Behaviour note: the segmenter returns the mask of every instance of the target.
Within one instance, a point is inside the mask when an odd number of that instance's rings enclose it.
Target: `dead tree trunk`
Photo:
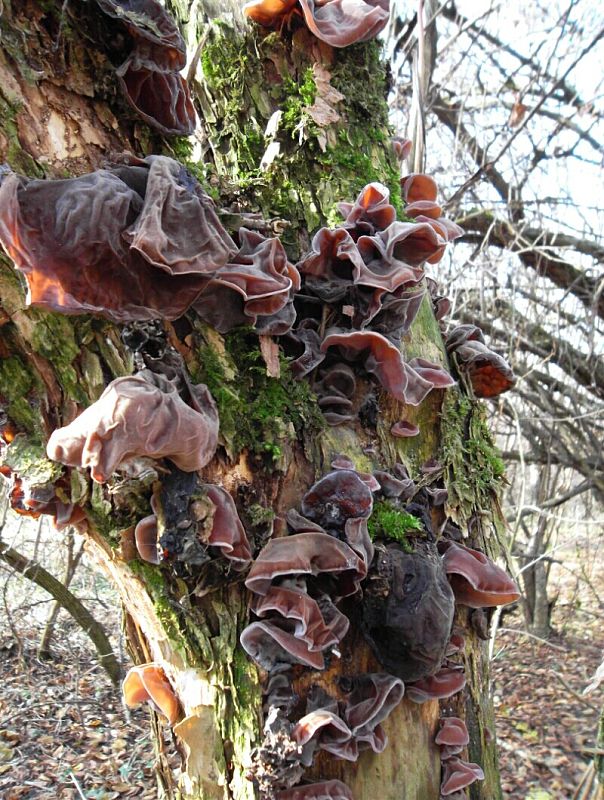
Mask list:
[[[0,152],[12,169],[31,176],[66,177],[97,169],[124,152],[142,156],[161,153],[180,160],[217,199],[223,222],[234,233],[244,224],[281,238],[293,263],[308,247],[312,232],[336,218],[335,203],[353,199],[372,180],[389,185],[393,205],[403,214],[398,168],[391,146],[386,107],[387,79],[375,41],[335,50],[317,40],[295,19],[279,33],[244,24],[237,4],[170,2],[194,59],[188,74],[202,123],[194,139],[164,138],[146,126],[122,100],[108,53],[116,50],[116,30],[99,21],[98,4],[37,3],[17,0],[4,5],[0,59]],[[160,763],[162,789],[169,795],[194,800],[254,798],[255,789],[247,774],[263,728],[260,674],[238,643],[248,619],[249,594],[241,580],[219,581],[141,562],[134,547],[133,525],[149,511],[150,481],[157,487],[166,477],[161,470],[120,482],[92,483],[86,470],[62,471],[44,459],[44,445],[50,433],[96,399],[110,380],[132,373],[142,358],[125,344],[122,327],[96,317],[62,315],[26,306],[21,277],[5,257],[0,269],[0,394],[9,421],[11,470],[26,482],[37,469],[37,483],[54,482],[62,499],[85,510],[89,551],[119,591],[128,613],[129,644],[138,659],[162,664],[185,712],[173,730],[184,763],[178,788],[165,762]],[[381,391],[359,420],[336,427],[326,427],[308,381],[294,381],[285,361],[269,377],[256,334],[244,327],[222,336],[191,313],[186,321],[162,322],[156,337],[163,349],[179,355],[193,381],[207,384],[220,413],[220,448],[202,474],[204,482],[222,485],[232,495],[256,553],[272,534],[283,534],[285,514],[342,453],[363,473],[403,463],[416,480],[429,460],[448,488],[448,513],[481,549],[496,553],[501,520],[496,498],[502,469],[486,429],[483,409],[461,389],[432,392],[418,408],[405,407]],[[323,753],[305,777],[339,778],[349,784],[356,800],[438,800],[441,775],[439,752],[433,741],[440,711],[437,701],[418,705],[404,699],[383,725],[391,743],[382,755],[364,752],[356,764]],[[471,787],[472,800],[497,800],[500,796],[488,664],[483,643],[471,630],[469,609],[459,607],[455,622],[464,629],[467,688],[441,705],[466,720],[470,733],[469,758],[484,767],[485,780]],[[381,669],[355,622],[327,672],[296,671],[294,687],[303,694],[310,682],[333,690],[341,677]],[[441,333],[427,294],[404,343],[405,355],[446,364]],[[420,436],[397,440],[389,433],[393,423],[403,418],[420,426]],[[172,472],[174,492],[182,490],[179,474]]]

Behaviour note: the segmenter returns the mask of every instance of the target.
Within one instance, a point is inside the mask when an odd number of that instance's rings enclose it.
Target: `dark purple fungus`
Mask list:
[[[343,227],[332,229],[323,227],[316,233],[312,241],[311,249],[296,266],[305,277],[305,287],[326,303],[334,303],[344,298],[351,285],[357,281],[365,267],[357,246],[349,232]]]
[[[364,234],[371,235],[377,230],[383,230],[396,220],[396,209],[389,203],[390,192],[387,187],[379,183],[369,183],[361,192],[354,203],[342,202],[338,204],[338,209],[345,219],[341,226],[350,232],[354,238]]]
[[[439,719],[440,728],[435,738],[435,743],[440,746],[441,754],[441,760],[446,760],[451,757],[459,754],[469,742],[469,735],[464,721],[457,717],[445,717]]]
[[[370,516],[373,508],[373,498],[371,490],[358,474],[351,470],[337,470],[320,479],[304,496],[301,505],[302,512],[306,517],[328,529],[334,527],[342,527],[348,519],[357,518],[366,518]]]
[[[324,361],[325,355],[321,350],[321,338],[315,327],[315,321],[310,319],[304,319],[298,326],[295,331],[291,331],[286,338],[295,345],[303,348],[303,352],[299,355],[291,362],[290,367],[291,372],[294,378],[300,379],[311,372]]]
[[[335,363],[320,370],[314,388],[318,398],[318,404],[322,411],[326,421],[329,425],[336,426],[353,420],[356,416],[353,410],[353,399],[356,388],[356,380],[354,372],[349,366],[343,363]]]
[[[484,780],[484,771],[475,763],[465,762],[458,758],[453,757],[443,762],[443,771],[441,787],[441,796],[448,797],[465,788],[478,780]]]
[[[370,324],[371,329],[385,336],[396,344],[407,334],[419,310],[425,294],[424,290],[418,290],[416,286],[404,284],[391,293],[382,295],[379,299],[380,303],[376,313],[372,317],[373,307],[369,311],[365,325]]]
[[[352,677],[351,682],[351,688],[344,711],[344,716],[360,749],[370,749],[377,753],[383,752],[388,741],[381,724],[401,701],[404,693],[404,686],[402,681],[392,675],[384,673],[368,673]]]
[[[273,611],[278,613],[283,619],[294,620],[295,625],[293,635],[307,644],[310,651],[315,652],[327,649],[337,644],[346,635],[350,621],[326,598],[327,602],[320,597],[323,610],[317,601],[308,595],[305,588],[289,587],[285,581],[282,585],[271,586],[267,594],[256,599],[252,604],[252,610],[258,617],[263,617]]]
[[[211,199],[178,162],[164,156],[152,156],[133,165],[98,171],[77,178],[62,180],[31,180],[9,173],[3,177],[0,186],[0,240],[17,266],[25,275],[28,287],[27,303],[63,313],[97,313],[119,323],[157,318],[174,319],[182,315],[193,302],[213,272],[224,265],[237,249],[217,218]]]
[[[354,551],[346,544],[325,533],[311,531],[270,540],[253,563],[245,583],[252,592],[263,595],[268,593],[273,580],[289,575],[319,575],[325,573],[332,575],[336,582],[335,595],[340,598],[357,592],[360,581],[365,577],[366,569],[364,563]]]
[[[252,560],[251,548],[244,528],[231,495],[223,488],[213,484],[202,484],[202,489],[206,492],[207,496],[213,507],[213,514],[210,532],[204,543],[219,550],[222,556],[228,560],[235,571],[245,570]]]
[[[397,285],[409,282],[418,282],[423,274],[419,267],[427,261],[431,264],[435,258],[442,257],[447,241],[439,231],[429,222],[395,222],[383,231],[378,232],[372,237],[360,237],[358,244],[359,251],[370,270],[373,263],[376,271],[385,269],[380,264],[390,265],[392,270],[398,268],[401,272]]]
[[[362,518],[348,519],[345,524],[344,537],[349,546],[360,556],[368,569],[373,559],[375,550],[368,531],[367,519]]]
[[[486,555],[478,551],[453,542],[443,542],[439,547],[444,550],[443,560],[444,568],[449,578],[457,603],[474,608],[479,608],[509,604],[519,599],[520,595],[516,584],[503,569],[494,564]]]
[[[260,324],[263,334],[267,326],[274,327],[277,317],[283,313],[290,302],[293,292],[300,289],[300,277],[298,271],[288,260],[284,249],[278,238],[266,238],[259,233],[241,228],[238,233],[241,244],[239,251],[228,263],[216,271],[203,290],[193,307],[204,320],[223,333],[240,324]],[[285,333],[294,321],[295,315],[285,330],[279,330],[279,335]],[[286,318],[280,318],[283,324]]]
[[[185,43],[175,23],[160,3],[155,0],[96,0],[102,11],[123,26],[131,37],[132,49],[128,57],[116,70],[120,85],[129,103],[146,122],[166,135],[191,135],[195,129],[196,118],[187,83],[179,73],[186,65],[186,50]]]
[[[390,431],[391,435],[397,438],[405,438],[414,437],[418,435],[420,431],[418,426],[405,420],[400,420],[392,425]]]
[[[339,349],[344,358],[352,360],[359,356],[363,356],[365,369],[376,376],[384,388],[395,398],[410,405],[419,405],[435,385],[431,381],[423,377],[404,361],[398,348],[381,335],[372,331],[349,331],[333,328],[328,331],[320,348],[325,352],[333,347]]]
[[[445,667],[434,674],[407,685],[407,697],[414,702],[420,704],[433,699],[445,699],[455,694],[463,689],[466,683],[466,679],[463,670]]]
[[[374,653],[382,665],[390,672],[405,681],[415,681],[438,672],[450,639],[455,607],[455,601],[436,548],[428,543],[418,542],[414,553],[406,553],[399,544],[376,545],[376,556],[364,587],[361,621],[362,630]]]
[[[214,401],[205,386],[195,387],[203,392],[204,402],[195,410],[181,399],[173,383],[159,375],[145,370],[133,376],[118,378],[109,384],[99,399],[85,410],[69,425],[54,431],[48,442],[47,451],[49,458],[67,465],[83,468],[90,467],[93,480],[100,483],[105,482],[121,463],[134,456],[145,456],[153,458],[168,458],[180,469],[190,473],[200,469],[210,461],[216,449],[218,436],[218,414]]]
[[[375,471],[374,474],[380,484],[382,495],[387,498],[397,498],[404,502],[412,497],[416,490],[414,481],[408,477],[404,478],[400,478],[383,471]]]
[[[295,624],[287,620],[273,619],[269,621],[253,622],[244,629],[240,637],[241,645],[251,658],[265,670],[270,671],[281,665],[302,664],[315,670],[323,670],[325,665],[324,658],[320,651],[312,651],[307,644],[295,635]]]

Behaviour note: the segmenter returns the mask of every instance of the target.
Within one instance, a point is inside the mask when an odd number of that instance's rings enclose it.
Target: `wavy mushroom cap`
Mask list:
[[[239,571],[246,569],[252,559],[252,553],[245,529],[240,519],[234,502],[230,494],[223,488],[213,484],[202,484],[214,508],[211,531],[206,543],[219,549],[222,555],[231,561],[233,570]]]
[[[245,583],[252,592],[266,596],[274,579],[289,575],[319,575],[323,573],[330,573],[337,581],[337,597],[343,597],[355,593],[366,574],[365,564],[359,556],[346,544],[325,533],[312,531],[270,540],[253,563]]]
[[[413,173],[401,178],[400,182],[403,198],[406,203],[410,204],[422,201],[435,201],[438,194],[438,187],[436,181],[429,175],[422,173]]]
[[[128,57],[116,71],[121,88],[128,102],[147,123],[167,135],[190,135],[195,130],[196,118],[187,83],[178,72],[186,66],[186,45],[174,21],[157,0],[96,0],[103,12],[117,21],[118,26],[124,26],[131,38],[132,48]]]
[[[168,680],[164,671],[159,665],[151,663],[132,667],[128,672],[123,682],[122,687],[125,702],[130,708],[142,702],[148,702],[158,711],[166,716],[170,725],[174,726],[180,715],[180,704]]]
[[[70,424],[53,432],[47,444],[47,453],[49,458],[67,465],[82,468],[90,467],[93,480],[100,483],[105,482],[124,460],[134,456],[147,456],[153,458],[168,458],[181,470],[191,472],[200,469],[210,461],[216,449],[218,438],[218,413],[214,402],[206,387],[199,386],[205,397],[205,404],[198,412],[183,401],[169,380],[144,370],[136,375],[119,378],[111,382],[98,400],[86,409]]]
[[[395,398],[410,405],[419,405],[433,388],[442,388],[446,385],[453,385],[454,381],[442,368],[422,359],[417,359],[407,364],[403,359],[399,349],[381,334],[370,330],[356,331],[347,331],[332,327],[327,332],[320,349],[325,352],[332,347],[338,347],[347,359],[352,360],[366,351],[364,366],[367,371],[376,375],[382,386]]]
[[[519,600],[520,593],[516,584],[503,569],[494,564],[486,555],[478,551],[453,542],[447,542],[443,558],[443,563],[458,604],[478,608],[509,604]]]
[[[475,763],[465,762],[458,758],[454,757],[443,762],[443,774],[440,792],[443,797],[448,797],[472,784],[478,780],[484,780],[484,773],[481,767]]]
[[[220,223],[211,200],[180,163],[166,157],[152,156],[133,165],[112,168],[65,180],[30,180],[8,172],[0,184],[0,240],[20,271],[24,272],[28,286],[27,303],[63,313],[95,313],[119,323],[160,318],[174,319],[182,315],[193,302],[213,272],[225,264],[236,247]]]
[[[456,749],[459,753],[469,742],[469,734],[464,721],[457,717],[447,717],[439,719],[440,728],[435,738],[435,744],[446,747],[450,755],[453,755],[452,749]]]
[[[389,0],[298,0],[307,26],[317,38],[337,48],[375,38],[387,23],[389,16]],[[276,27],[296,6],[295,0],[253,0],[244,6],[244,13],[259,24],[268,27]]]
[[[436,673],[411,684],[407,684],[407,697],[414,702],[420,704],[432,699],[445,699],[455,694],[463,689],[466,683],[466,679],[463,671],[450,668],[442,668]]]

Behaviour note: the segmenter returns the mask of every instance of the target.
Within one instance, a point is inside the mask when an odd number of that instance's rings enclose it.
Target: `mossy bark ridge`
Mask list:
[[[191,92],[200,116],[201,134],[190,139],[163,138],[139,120],[119,94],[104,37],[111,31],[88,5],[77,20],[63,3],[6,2],[0,56],[0,156],[13,170],[32,177],[63,178],[95,170],[125,151],[141,157],[162,152],[182,162],[216,200],[223,223],[233,235],[242,224],[280,237],[293,264],[308,249],[312,234],[321,226],[341,221],[336,203],[354,200],[363,186],[375,180],[387,186],[399,219],[406,220],[387,116],[387,75],[375,40],[334,51],[297,23],[272,32],[243,23],[237,3],[169,3],[184,34],[191,57],[202,43],[190,75]],[[148,463],[133,476],[93,484],[85,470],[62,470],[43,456],[50,433],[97,399],[111,380],[134,373],[141,365],[122,327],[92,316],[64,316],[26,306],[23,279],[4,256],[0,260],[0,398],[5,415],[10,469],[34,487],[53,485],[60,502],[85,508],[89,551],[122,594],[131,648],[138,661],[160,662],[183,706],[183,715],[172,731],[184,764],[178,786],[160,758],[160,784],[165,794],[190,800],[254,798],[256,790],[247,775],[263,733],[261,674],[239,645],[239,635],[249,620],[249,597],[241,575],[217,571],[209,575],[142,563],[134,547],[134,525],[149,512],[150,495],[159,496],[166,471]],[[203,482],[217,484],[230,491],[256,555],[273,533],[284,533],[284,518],[340,453],[348,457],[360,473],[404,464],[411,477],[421,481],[420,467],[431,459],[439,463],[449,495],[447,511],[463,528],[471,524],[475,545],[494,551],[500,519],[496,497],[502,469],[479,408],[460,388],[432,392],[419,407],[404,407],[382,390],[377,392],[377,425],[326,426],[308,379],[295,380],[282,350],[278,377],[269,377],[256,332],[244,327],[222,336],[191,312],[186,319],[160,323],[144,334],[163,352],[177,353],[189,381],[206,383],[218,406],[221,428],[218,455],[201,473]],[[488,670],[483,644],[470,632],[468,610],[461,608],[455,619],[466,635],[466,690],[448,700],[417,705],[404,698],[383,724],[390,743],[381,755],[364,751],[356,764],[321,752],[304,779],[340,779],[349,785],[356,800],[438,800],[440,781],[439,752],[433,741],[441,711],[466,718],[471,735],[470,758],[483,766],[486,780],[471,786],[472,800],[500,798]],[[383,671],[353,620],[351,630],[325,671],[294,670],[294,690],[303,697],[311,684],[332,691],[342,676]],[[427,294],[404,342],[406,356],[447,364],[441,334]],[[412,549],[414,537],[424,535],[411,516],[381,500],[368,526],[372,535]],[[389,428],[403,417],[421,428],[416,438],[394,439]],[[187,486],[185,473],[171,472],[174,497]],[[195,499],[204,504],[205,493],[197,485]]]

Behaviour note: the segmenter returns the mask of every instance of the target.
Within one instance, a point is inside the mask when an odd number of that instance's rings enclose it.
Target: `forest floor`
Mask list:
[[[0,698],[0,799],[7,800],[110,800],[121,798],[155,799],[154,755],[148,731],[148,711],[144,707],[130,712],[123,708],[119,695],[96,665],[90,645],[69,619],[61,619],[54,646],[56,659],[50,663],[37,660],[33,646],[40,631],[27,630],[21,617],[18,632],[24,654],[18,655],[4,619],[0,624]],[[545,643],[523,636],[519,612],[505,617],[498,639],[493,669],[498,736],[504,797],[508,800],[570,800],[590,759],[603,687],[584,698],[581,694],[602,659],[604,611],[598,603],[563,592],[554,612],[554,635]],[[165,728],[168,750],[175,750],[169,742],[169,729]]]

